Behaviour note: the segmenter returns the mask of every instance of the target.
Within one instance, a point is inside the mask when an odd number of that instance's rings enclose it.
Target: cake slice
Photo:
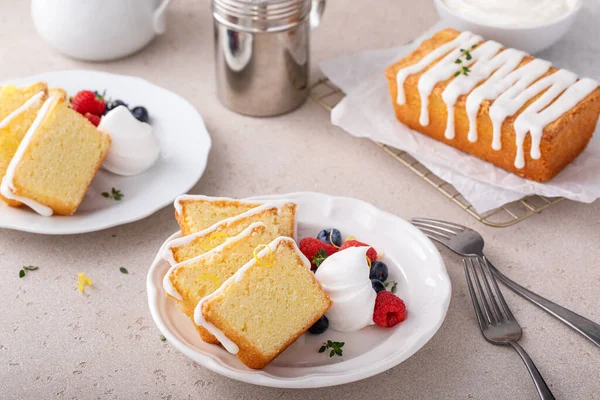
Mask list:
[[[259,245],[269,243],[278,236],[270,232],[263,223],[258,222],[252,224],[238,235],[229,239],[222,244],[202,255],[171,267],[163,281],[165,290],[169,296],[174,298],[179,304],[183,312],[193,321],[194,309],[200,300],[214,291],[248,261],[253,258],[253,252]],[[202,327],[197,327],[199,334],[204,341],[209,343],[218,344],[218,340]]]
[[[64,90],[52,89],[47,100],[43,104],[9,164],[5,175],[0,186],[0,192],[4,197],[22,202],[42,215],[49,216],[53,214],[72,215],[77,209],[102,162],[110,146],[110,139],[109,135],[96,129],[88,120],[70,108]]]
[[[247,366],[254,369],[261,369],[265,367],[328,311],[333,303],[317,281],[310,269],[310,264],[291,238],[279,237],[273,241],[240,269],[217,290],[199,302],[194,314],[195,323],[213,334],[230,353],[234,354]]]
[[[284,236],[293,237],[295,228],[295,218],[296,204],[288,202],[279,202],[277,203],[268,203],[251,209],[237,216],[223,220],[202,231],[173,240],[167,246],[162,257],[172,265],[183,262],[209,251],[225,241],[229,237],[236,236],[251,224],[255,222],[263,222],[269,231],[277,236]]]
[[[35,118],[42,105],[47,98],[47,87],[45,83],[39,82],[23,88],[18,88],[13,85],[5,85],[0,88],[0,180],[5,174],[10,162],[17,150],[19,145]],[[10,205],[15,207],[20,205],[21,203],[17,201],[8,199],[0,195],[0,199]]]
[[[183,237],[203,230],[222,220],[239,215],[253,208],[260,206],[262,203],[253,202],[221,197],[211,197],[200,195],[182,195],[177,198],[174,203],[175,209],[175,216],[182,232]]]

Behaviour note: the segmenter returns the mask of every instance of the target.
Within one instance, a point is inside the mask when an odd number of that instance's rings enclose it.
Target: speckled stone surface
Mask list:
[[[146,272],[161,242],[178,228],[169,207],[139,222],[92,234],[57,237],[0,230],[0,295],[0,398],[5,399],[336,399],[534,399],[538,397],[522,363],[513,349],[488,345],[478,331],[465,283],[459,257],[441,249],[453,284],[453,297],[447,317],[439,332],[421,351],[399,366],[373,378],[333,388],[300,390],[269,389],[237,382],[211,372],[189,360],[160,338],[148,311],[145,287]],[[361,198],[402,217],[427,216],[451,220],[474,227],[486,235],[488,256],[508,275],[528,287],[585,316],[600,322],[598,299],[600,285],[600,201],[588,206],[566,201],[527,221],[504,230],[483,227],[369,142],[351,137],[330,124],[328,114],[312,101],[289,115],[268,119],[254,119],[233,114],[217,102],[213,76],[211,20],[208,1],[174,0],[168,12],[168,32],[136,55],[111,63],[82,63],[62,57],[41,41],[30,22],[28,1],[3,0],[0,16],[0,79],[5,79],[55,70],[87,68],[140,76],[182,95],[202,112],[214,142],[207,171],[192,191],[211,195],[244,196],[305,190]],[[430,1],[380,0],[376,2],[331,0],[313,42],[313,80],[318,76],[316,61],[347,52],[396,45],[410,40],[438,19]],[[524,328],[523,343],[559,399],[600,399],[600,349],[537,308],[507,291],[506,298]],[[95,286],[83,295],[76,290],[76,274],[84,270],[93,280]],[[17,276],[21,265],[39,265],[40,269],[21,279]],[[129,275],[120,274],[119,267],[127,267]]]

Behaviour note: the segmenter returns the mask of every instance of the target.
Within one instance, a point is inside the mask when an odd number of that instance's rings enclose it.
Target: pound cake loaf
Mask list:
[[[236,216],[261,205],[260,203],[221,197],[212,197],[200,195],[182,195],[177,198],[174,203],[175,207],[175,216],[183,235],[186,236],[203,230],[222,220]]]
[[[594,132],[600,111],[600,89],[593,79],[578,79],[576,75],[568,71],[552,67],[550,63],[514,49],[505,49],[498,42],[488,41],[471,33],[445,29],[436,34],[403,59],[390,66],[386,72],[391,97],[397,119],[408,127],[527,179],[542,182],[552,179],[585,149]]]
[[[110,145],[109,135],[96,129],[88,120],[71,108],[64,91],[56,89],[51,89],[47,100],[44,102],[10,162],[0,188],[0,192],[4,197],[24,203],[42,215],[49,216],[53,214],[71,215],[76,211],[104,158]]]
[[[279,237],[259,251],[257,256],[242,267],[218,289],[198,303],[194,315],[196,324],[210,331],[230,353],[234,354],[247,366],[254,369],[264,368],[329,310],[332,302],[310,270],[310,264],[291,238]]]
[[[172,265],[183,262],[202,254],[214,248],[229,238],[237,235],[254,222],[261,222],[265,224],[268,230],[278,236],[294,237],[296,204],[285,202],[269,203],[256,207],[237,216],[223,220],[202,231],[169,242],[162,257]]]
[[[18,88],[13,85],[5,85],[0,88],[0,181],[5,174],[9,164],[27,131],[33,122],[39,110],[44,102],[47,98],[47,86],[44,82],[39,82],[23,88]],[[21,205],[19,201],[8,199],[0,195],[0,199],[14,207]]]
[[[263,223],[258,222],[252,224],[238,235],[229,239],[222,244],[202,255],[173,266],[166,275],[163,282],[166,293],[178,302],[183,312],[193,321],[194,310],[200,300],[217,289],[241,267],[253,258],[254,250],[261,244],[269,243],[278,236],[270,232]],[[218,340],[204,328],[196,327],[203,341],[210,343],[219,344]]]

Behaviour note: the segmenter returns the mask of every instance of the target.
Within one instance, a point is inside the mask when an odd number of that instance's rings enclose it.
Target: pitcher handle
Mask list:
[[[326,3],[326,0],[312,0],[312,3],[310,15],[310,27],[312,31],[319,26],[321,21],[322,15],[324,11]]]
[[[152,17],[153,19],[153,27],[156,34],[163,34],[166,30],[166,26],[165,13],[166,9],[170,2],[170,0],[163,0],[159,6],[154,12]]]

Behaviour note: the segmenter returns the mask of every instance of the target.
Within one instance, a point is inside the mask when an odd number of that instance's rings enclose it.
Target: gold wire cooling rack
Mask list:
[[[518,201],[506,204],[496,209],[481,214],[477,213],[474,209],[452,185],[439,178],[407,153],[375,141],[373,141],[389,155],[409,169],[440,192],[447,198],[481,223],[494,227],[507,227],[515,224],[531,216],[539,213],[551,206],[565,199],[563,198],[550,198],[536,195],[526,197]],[[311,87],[310,93],[313,100],[330,112],[342,99],[346,95],[326,78],[322,78]]]

